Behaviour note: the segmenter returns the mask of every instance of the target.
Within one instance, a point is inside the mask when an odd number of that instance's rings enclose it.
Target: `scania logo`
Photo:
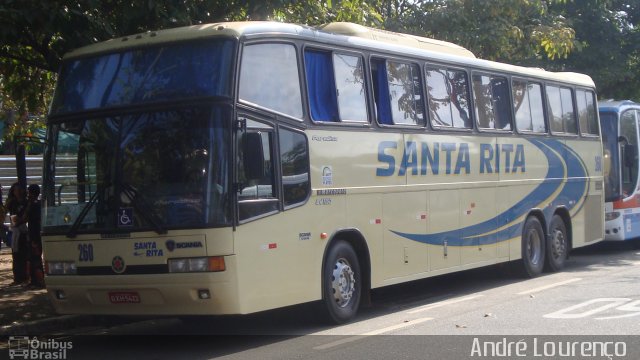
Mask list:
[[[174,250],[176,244],[174,240],[167,240],[165,244],[168,251],[170,251],[170,252]]]
[[[125,271],[126,265],[123,258],[119,256],[115,256],[112,261],[112,269],[115,273],[120,274],[121,274]]]
[[[203,243],[200,241],[187,241],[177,242],[173,240],[167,240],[165,243],[167,250],[171,252],[177,249],[199,248],[203,248]]]

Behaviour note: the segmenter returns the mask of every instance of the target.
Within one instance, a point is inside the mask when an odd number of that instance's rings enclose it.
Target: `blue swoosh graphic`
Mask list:
[[[530,143],[537,147],[546,157],[548,165],[547,173],[544,180],[533,190],[514,205],[495,217],[486,221],[459,229],[431,234],[413,234],[390,230],[394,234],[410,240],[433,245],[442,245],[446,239],[448,246],[474,246],[492,244],[508,240],[520,235],[522,227],[522,221],[517,220],[524,216],[533,208],[541,208],[547,219],[558,205],[563,205],[570,211],[578,206],[576,212],[582,208],[589,184],[585,164],[577,153],[558,140],[550,139],[527,139]],[[554,199],[547,200],[562,187]],[[498,224],[506,222],[507,226],[499,227]],[[563,182],[566,172],[567,181]],[[551,206],[546,206],[549,201]]]

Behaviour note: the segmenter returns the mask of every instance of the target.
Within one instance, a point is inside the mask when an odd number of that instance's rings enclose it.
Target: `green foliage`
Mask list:
[[[469,49],[479,57],[492,60],[516,63],[528,62],[533,63],[544,56],[551,59],[566,57],[574,47],[574,33],[564,18],[549,12],[547,1],[537,0],[499,0],[490,2],[479,0],[435,0],[420,2],[420,11],[413,12],[410,17],[403,21],[409,31],[428,35],[432,37],[457,43]]]
[[[600,98],[632,99],[640,102],[640,1],[636,0],[627,1],[613,0],[568,0],[563,4],[555,4],[549,8],[569,20],[576,33],[576,40],[579,45],[567,58],[560,61],[544,63],[546,67],[557,70],[576,71],[586,73],[592,76],[597,85]]]
[[[640,0],[330,0],[312,1],[300,0],[135,0],[4,0],[0,5],[0,23],[4,24],[0,37],[0,121],[15,121],[15,133],[26,133],[19,119],[29,119],[29,114],[45,115],[62,55],[70,50],[92,43],[148,30],[222,21],[269,20],[315,25],[336,21],[347,21],[373,27],[431,37],[460,44],[482,58],[530,66],[540,66],[551,69],[583,72],[594,76],[602,97],[631,98],[640,99]]]

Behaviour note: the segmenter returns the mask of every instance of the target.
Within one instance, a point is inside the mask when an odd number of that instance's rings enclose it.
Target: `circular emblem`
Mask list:
[[[171,252],[175,249],[176,244],[174,240],[167,240],[165,244],[166,248]]]
[[[118,256],[115,256],[112,261],[112,269],[115,273],[120,274],[124,272],[126,267],[125,263],[122,257]]]

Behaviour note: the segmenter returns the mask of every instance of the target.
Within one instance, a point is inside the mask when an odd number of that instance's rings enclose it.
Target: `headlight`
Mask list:
[[[608,212],[606,213],[605,214],[605,219],[606,221],[610,221],[618,218],[619,216],[620,218],[620,212]]]
[[[77,268],[75,263],[71,261],[49,261],[46,263],[47,267],[47,275],[73,275],[77,274]]]
[[[220,256],[214,257],[205,257],[187,258],[169,259],[168,264],[169,272],[173,273],[190,272],[217,272],[225,270],[225,266],[224,257]]]

